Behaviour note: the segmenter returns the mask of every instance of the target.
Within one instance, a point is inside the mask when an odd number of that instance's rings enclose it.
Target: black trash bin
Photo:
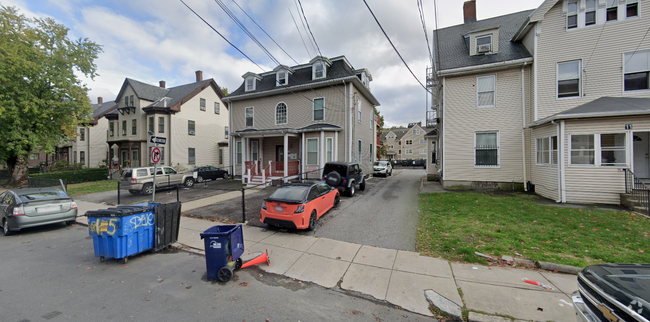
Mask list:
[[[204,245],[206,257],[207,280],[217,280],[221,282],[227,282],[232,278],[234,270],[240,268],[242,264],[240,257],[244,251],[244,246],[242,224],[236,225],[220,225],[212,227],[200,234],[201,238],[204,239]]]

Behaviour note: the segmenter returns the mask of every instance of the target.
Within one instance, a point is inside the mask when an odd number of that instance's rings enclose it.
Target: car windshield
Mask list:
[[[387,164],[387,161],[377,161],[379,162],[375,162],[374,165],[377,166],[387,166],[388,162]]]
[[[346,176],[347,174],[346,166],[345,165],[333,164],[326,164],[324,168],[323,175],[326,175],[333,171],[337,172],[342,176]]]
[[[65,198],[69,198],[65,193],[65,192],[58,190],[60,191],[44,191],[40,192],[28,193],[23,195],[19,195],[22,202],[26,202],[44,200],[49,200]]]
[[[131,178],[132,176],[132,171],[130,170],[127,170],[123,171],[123,175],[122,173],[123,178]]]
[[[270,199],[278,200],[295,201],[300,201],[304,200],[308,192],[309,192],[310,186],[286,186],[276,190],[269,198]]]

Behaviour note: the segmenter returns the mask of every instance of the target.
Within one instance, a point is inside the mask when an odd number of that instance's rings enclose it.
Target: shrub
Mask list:
[[[66,180],[68,184],[104,180],[107,178],[107,170],[102,168],[92,168],[90,169],[82,169],[66,171],[49,172],[49,173],[33,174],[29,175],[32,177],[39,178],[62,179]]]

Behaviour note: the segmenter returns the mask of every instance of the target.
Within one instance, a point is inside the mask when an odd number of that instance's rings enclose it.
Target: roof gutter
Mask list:
[[[458,76],[470,74],[480,72],[484,72],[498,70],[507,68],[523,66],[534,61],[532,57],[528,57],[519,59],[493,63],[476,66],[471,66],[463,67],[452,69],[442,70],[438,72],[438,76],[444,77],[445,76]]]
[[[559,114],[534,122],[529,125],[531,127],[539,126],[547,123],[551,123],[557,120],[572,119],[588,118],[605,117],[628,116],[639,115],[650,115],[650,110],[648,111],[641,111],[619,112],[614,113],[610,112],[588,113],[575,114],[573,115],[567,114]]]

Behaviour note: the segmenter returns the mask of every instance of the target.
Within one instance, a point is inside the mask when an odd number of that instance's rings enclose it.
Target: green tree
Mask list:
[[[374,109],[375,114],[379,117],[380,123],[380,128],[383,129],[384,127],[384,118],[377,109],[375,106]]]
[[[221,87],[221,90],[224,96],[227,96],[229,93],[228,88],[224,87]]]
[[[62,140],[72,136],[76,131],[77,125],[88,121],[92,113],[87,87],[76,77],[75,70],[92,79],[97,75],[94,61],[101,51],[101,46],[87,39],[72,40],[67,37],[69,29],[50,18],[27,18],[14,8],[0,5],[0,136],[3,142],[0,146],[0,159],[4,160],[11,175],[9,184],[13,185],[27,177],[27,157],[31,151],[36,150],[51,153]]]

